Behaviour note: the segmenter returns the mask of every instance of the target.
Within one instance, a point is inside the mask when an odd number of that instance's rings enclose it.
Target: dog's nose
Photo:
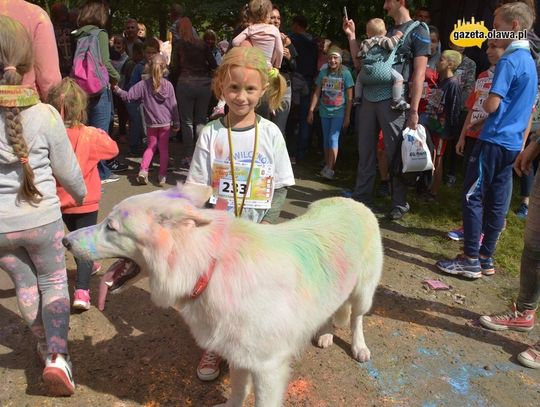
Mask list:
[[[72,245],[70,241],[65,237],[62,239],[62,243],[66,249],[70,250]]]

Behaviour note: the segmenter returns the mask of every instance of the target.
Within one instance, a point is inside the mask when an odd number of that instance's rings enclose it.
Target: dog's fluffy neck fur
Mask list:
[[[194,227],[187,233],[183,233],[180,228],[171,241],[178,240],[182,241],[182,245],[172,245],[160,248],[161,254],[157,263],[153,264],[148,263],[144,266],[152,269],[150,282],[153,301],[158,305],[164,307],[176,305],[180,305],[194,301],[201,301],[205,294],[205,291],[196,300],[190,297],[199,279],[213,267],[215,272],[209,282],[212,286],[212,281],[223,267],[222,260],[230,248],[242,244],[232,238],[235,234],[229,232],[235,228],[234,218],[225,212],[213,210],[204,210],[205,215],[212,221],[207,225]],[[150,259],[156,256],[143,256]],[[193,255],[187,256],[183,253],[190,253]]]

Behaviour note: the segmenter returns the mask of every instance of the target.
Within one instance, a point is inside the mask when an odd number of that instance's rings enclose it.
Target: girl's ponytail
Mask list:
[[[160,54],[155,54],[152,58],[150,62],[150,72],[152,80],[153,89],[156,93],[160,91],[161,85],[161,81],[164,76],[168,75],[168,70],[166,66],[166,61],[164,57]]]
[[[268,88],[266,92],[268,103],[270,110],[274,111],[283,109],[283,99],[287,88],[287,84],[285,79],[279,72],[278,68],[271,68],[268,73]]]
[[[40,202],[43,196],[41,192],[34,186],[34,173],[32,168],[29,163],[29,152],[27,144],[23,136],[23,131],[22,124],[20,120],[20,108],[10,108],[8,109],[4,109],[4,114],[6,134],[8,140],[20,162],[23,168],[23,181],[19,192],[23,199],[32,203],[36,204]]]

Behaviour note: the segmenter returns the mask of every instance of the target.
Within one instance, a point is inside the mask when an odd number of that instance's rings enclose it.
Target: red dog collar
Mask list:
[[[212,259],[212,260],[208,269],[204,274],[199,277],[192,291],[190,298],[195,299],[201,295],[204,291],[208,285],[211,278],[214,272],[216,263],[216,258]]]

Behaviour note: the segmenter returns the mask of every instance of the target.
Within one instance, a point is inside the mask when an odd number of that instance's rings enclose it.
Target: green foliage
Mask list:
[[[240,10],[246,4],[247,0],[207,0],[203,1],[147,0],[143,1],[123,0],[110,0],[111,11],[113,16],[112,27],[114,33],[122,32],[125,20],[131,17],[145,24],[149,33],[163,38],[170,23],[169,14],[170,6],[174,3],[181,4],[184,8],[186,15],[191,18],[194,26],[200,33],[209,28],[214,29],[220,38],[230,38],[233,29],[237,22]],[[290,30],[290,21],[295,14],[302,14],[306,16],[310,24],[309,30],[313,35],[327,38],[345,45],[346,39],[342,31],[343,7],[347,7],[349,17],[356,22],[358,37],[363,36],[365,23],[371,18],[384,16],[383,5],[383,0],[336,0],[318,1],[300,0],[290,1],[278,0],[274,2],[280,9],[282,16],[282,30],[286,32]],[[60,0],[35,0],[34,3],[38,4],[48,11],[51,5]],[[83,0],[62,0],[69,7],[76,7],[83,3]],[[416,1],[417,5],[425,5],[428,0]]]

